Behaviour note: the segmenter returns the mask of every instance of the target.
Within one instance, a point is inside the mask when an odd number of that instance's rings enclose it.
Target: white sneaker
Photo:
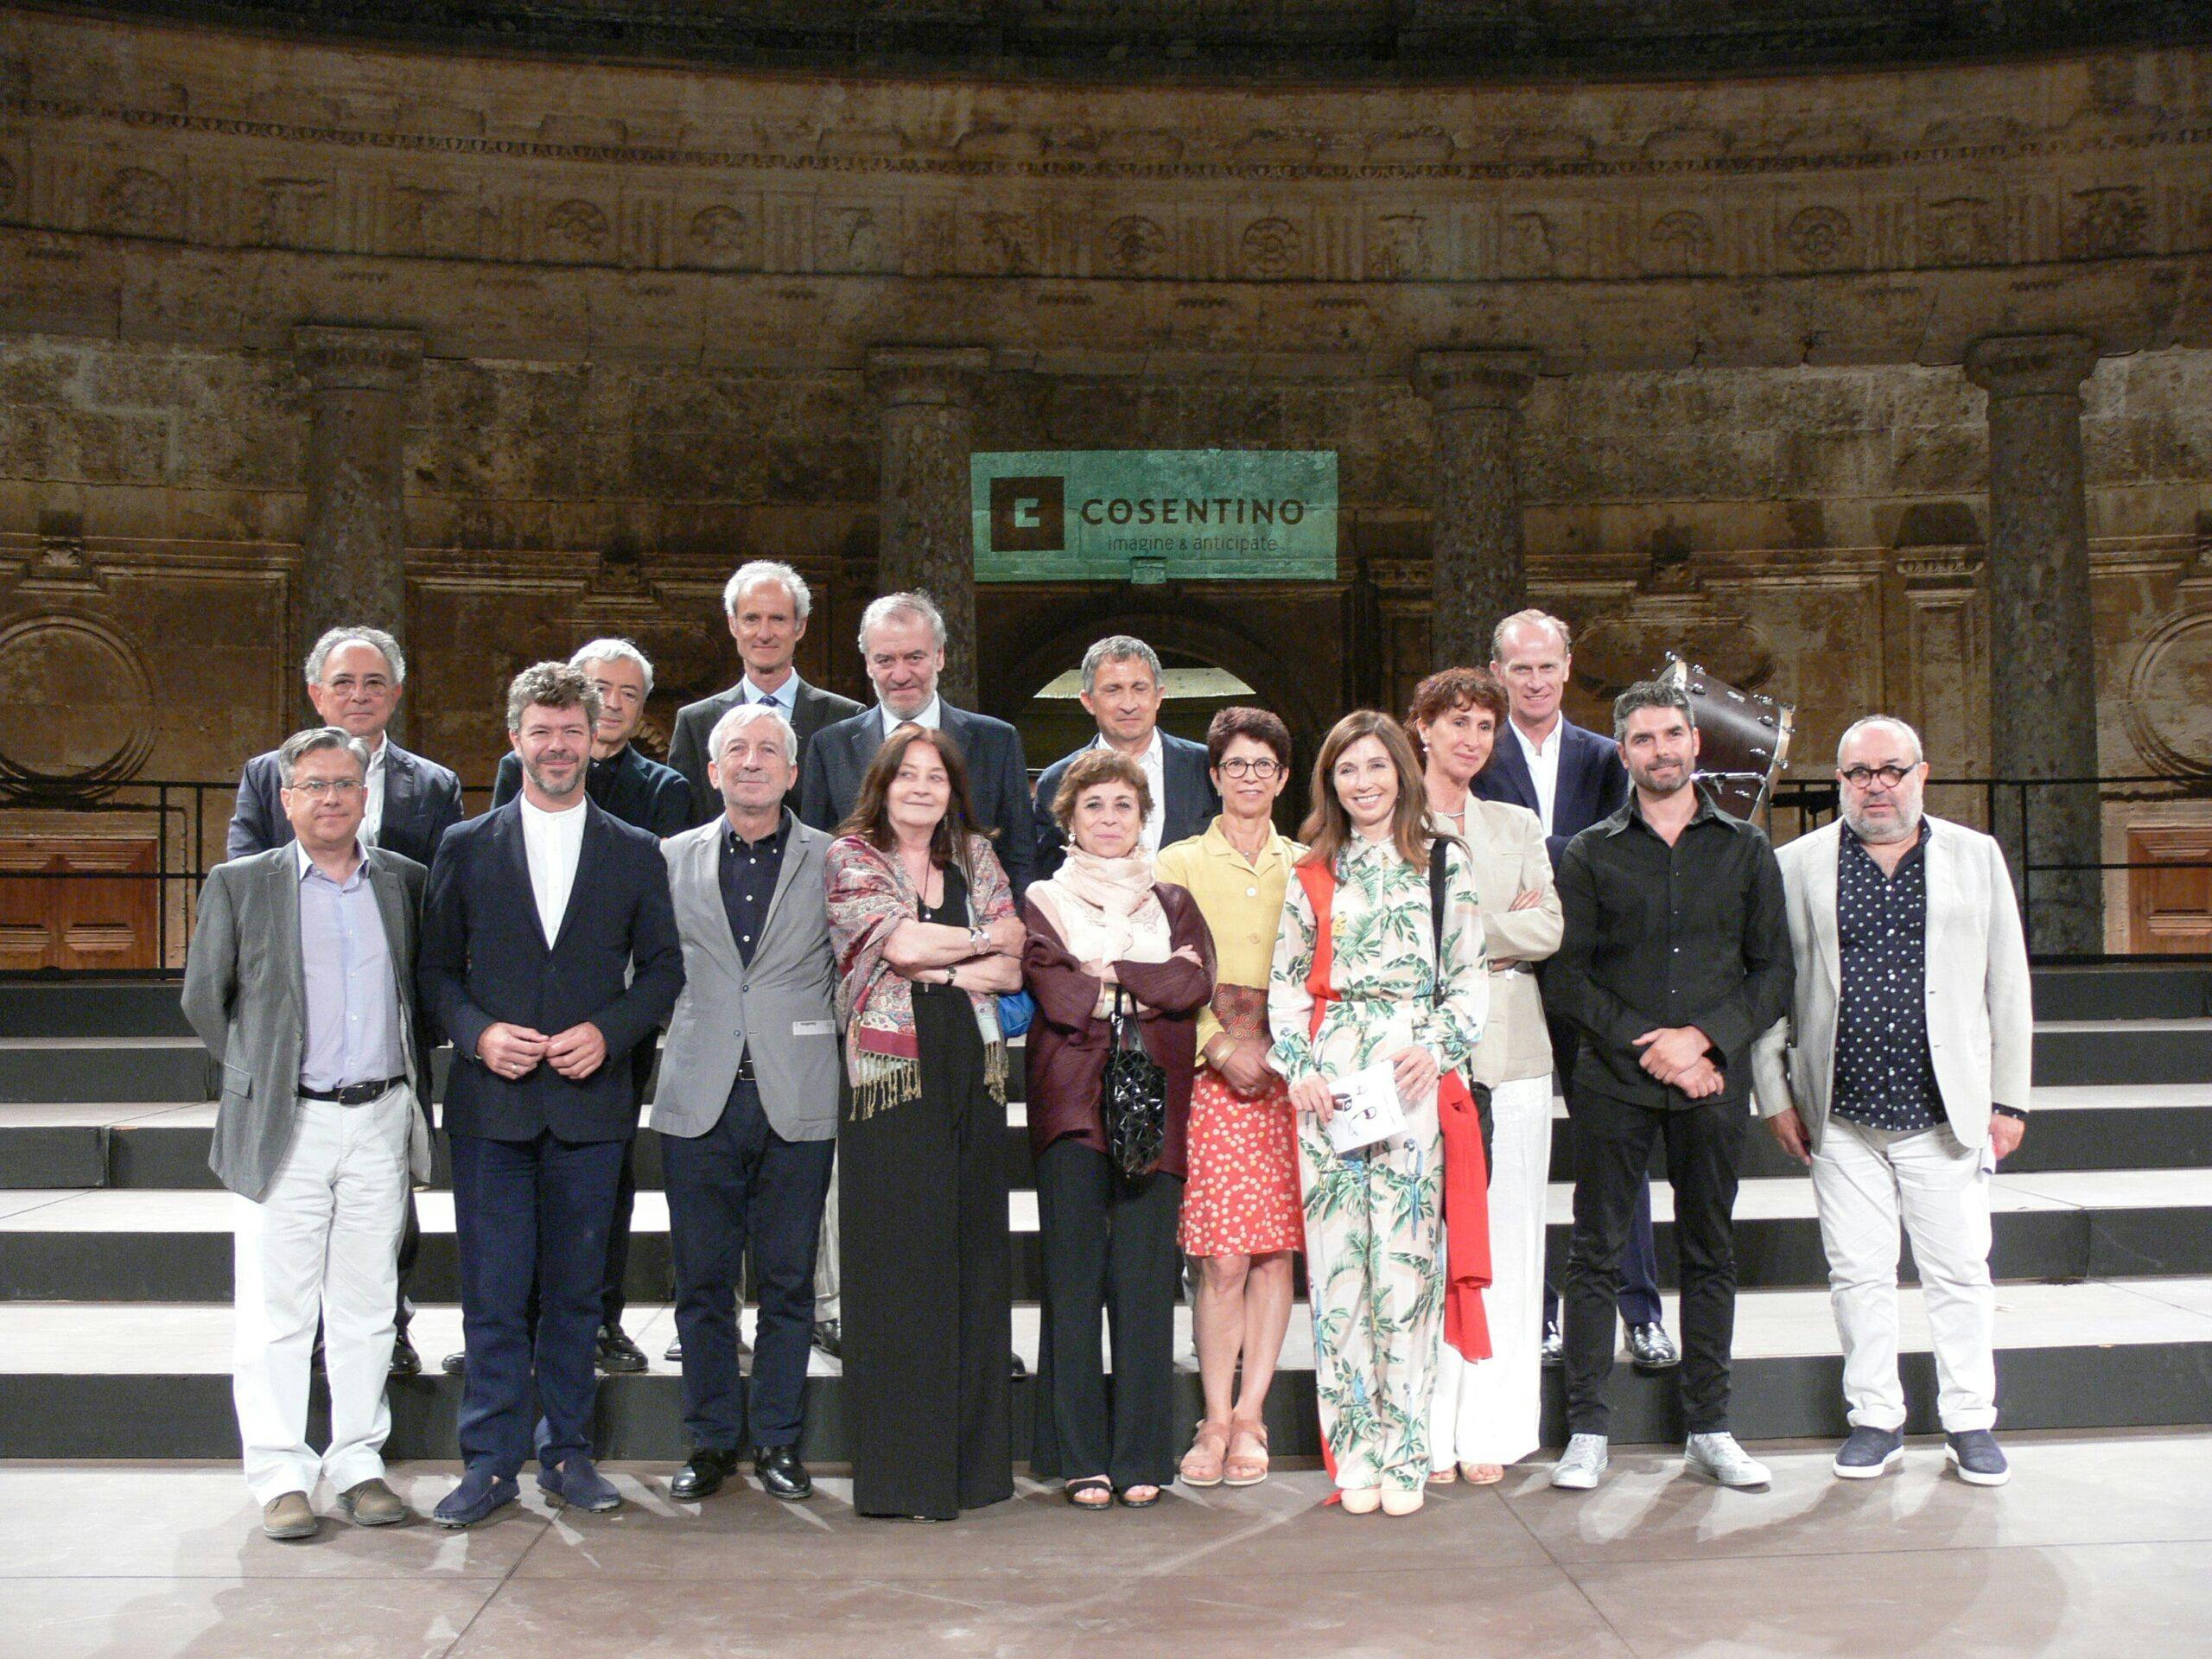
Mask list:
[[[1573,1491],[1587,1491],[1596,1488],[1605,1475],[1610,1464],[1607,1437],[1592,1433],[1575,1433],[1551,1474],[1550,1484],[1555,1488]]]
[[[1688,1468],[1727,1487],[1737,1488],[1765,1487],[1771,1482],[1769,1468],[1750,1457],[1728,1432],[1690,1434],[1684,1452]]]

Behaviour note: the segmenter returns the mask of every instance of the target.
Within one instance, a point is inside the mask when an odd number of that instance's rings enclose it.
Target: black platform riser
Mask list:
[[[195,1373],[111,1376],[27,1375],[0,1380],[0,1458],[236,1459],[240,1454],[227,1376]],[[2212,1421],[2212,1343],[2013,1350],[1999,1355],[2000,1431],[2190,1425]],[[1848,1432],[1836,1356],[1742,1359],[1734,1363],[1731,1427],[1745,1440],[1839,1438]],[[690,1448],[682,1425],[681,1383],[674,1375],[601,1379],[594,1441],[606,1459],[679,1464]],[[394,1459],[459,1458],[454,1424],[462,1388],[458,1378],[429,1376],[392,1382],[392,1431],[385,1452]],[[1684,1433],[1675,1376],[1643,1376],[1618,1364],[1612,1377],[1611,1436],[1618,1446],[1679,1445]],[[1317,1457],[1319,1445],[1310,1371],[1281,1374],[1267,1412],[1272,1449],[1281,1457]],[[810,1378],[804,1453],[822,1472],[849,1458],[840,1377]],[[1937,1433],[1932,1357],[1913,1352],[1903,1360],[1910,1434]],[[1566,1440],[1561,1378],[1545,1374],[1544,1444],[1555,1447]],[[1179,1425],[1197,1420],[1203,1406],[1195,1374],[1178,1371],[1172,1409]],[[1016,1459],[1024,1457],[1033,1404],[1028,1383],[1015,1383]],[[309,1442],[327,1438],[327,1401],[318,1381],[310,1413]],[[747,1502],[734,1490],[715,1502]]]

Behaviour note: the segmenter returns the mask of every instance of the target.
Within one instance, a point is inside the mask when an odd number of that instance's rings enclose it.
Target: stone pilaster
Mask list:
[[[2099,771],[2098,712],[2081,432],[2082,384],[2095,365],[2096,345],[2081,334],[1988,336],[1968,348],[1965,372],[1986,391],[1990,467],[1987,579],[1990,606],[1992,771],[1999,779],[2089,779]],[[2100,871],[2038,869],[2023,877],[2024,864],[2095,863],[2101,856],[2101,813],[2094,784],[2047,785],[2026,790],[2024,825],[2019,790],[2003,791],[1994,824],[2027,893],[2031,946],[2038,955],[2104,950],[2102,879]]]
[[[378,626],[393,633],[405,645],[404,443],[409,393],[420,371],[422,336],[410,330],[306,326],[293,332],[295,358],[310,388],[311,416],[306,460],[307,508],[297,608],[301,656],[328,627],[348,623]]]
[[[944,614],[948,634],[942,694],[957,706],[974,709],[976,692],[974,556],[970,508],[969,459],[973,445],[973,405],[976,383],[990,365],[986,348],[878,347],[868,353],[868,388],[881,407],[883,425],[879,514],[878,589],[883,593],[918,588],[930,593]]]
[[[1522,522],[1517,485],[1518,414],[1540,365],[1537,353],[1519,350],[1424,353],[1417,359],[1414,383],[1433,408],[1436,481],[1432,526],[1433,566],[1432,665],[1479,665],[1488,660],[1491,632],[1497,620],[1526,604]]]

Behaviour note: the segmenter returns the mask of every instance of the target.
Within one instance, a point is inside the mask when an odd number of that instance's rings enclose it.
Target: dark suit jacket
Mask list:
[[[1626,801],[1630,782],[1616,742],[1574,724],[1562,717],[1562,745],[1551,831],[1546,837],[1548,852],[1555,872],[1567,842],[1581,830],[1611,816]],[[1520,805],[1541,815],[1540,804],[1518,737],[1501,727],[1489,763],[1472,782],[1471,792],[1480,798]]]
[[[684,776],[691,788],[690,825],[703,823],[721,815],[724,805],[707,776],[707,744],[716,721],[746,694],[747,682],[683,707],[677,715],[670,745],[670,765]],[[792,725],[799,743],[802,770],[811,737],[825,727],[861,712],[861,704],[813,686],[800,679],[794,697]],[[797,812],[799,805],[796,787],[785,804]]]
[[[456,1052],[443,1104],[447,1132],[510,1141],[531,1140],[543,1130],[575,1142],[630,1139],[639,1108],[632,1066],[619,1062],[666,1021],[683,982],[682,950],[658,841],[587,802],[588,819],[569,904],[553,947],[545,944],[529,874],[519,803],[512,803],[456,827],[442,842],[427,884],[418,971],[424,1010],[454,1042]],[[498,1077],[475,1057],[484,1028],[502,1020],[554,1034],[587,1020],[599,1027],[609,1060],[582,1082],[567,1080],[544,1063],[518,1080]]]
[[[939,702],[942,728],[962,747],[980,830],[997,831],[992,845],[1009,879],[1017,905],[1033,876],[1036,841],[1027,774],[1019,735],[1007,722]],[[880,708],[872,707],[818,731],[804,753],[799,816],[806,823],[831,833],[851,810],[867,769],[880,746],[884,734]]]
[[[1163,732],[1162,772],[1166,798],[1160,840],[1161,848],[1202,833],[1222,807],[1211,778],[1206,747]],[[1052,805],[1068,768],[1094,745],[1086,745],[1048,766],[1038,781],[1033,801],[1037,851],[1033,880],[1045,880],[1055,874],[1065,858],[1065,837],[1052,813]]]
[[[385,802],[377,844],[427,867],[431,864],[442,836],[463,817],[461,784],[453,771],[404,750],[387,738],[385,767]],[[244,768],[226,838],[226,858],[234,860],[291,842],[296,837],[280,801],[281,778],[277,753],[273,750],[251,758]]]
[[[629,743],[616,755],[608,760],[592,760],[588,764],[586,787],[588,798],[619,820],[663,838],[691,827],[691,792],[681,772],[647,758]],[[523,777],[519,757],[510,749],[499,764],[493,800],[494,809],[505,804],[520,792]]]

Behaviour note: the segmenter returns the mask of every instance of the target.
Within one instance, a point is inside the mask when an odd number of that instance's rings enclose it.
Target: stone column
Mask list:
[[[881,405],[883,420],[879,517],[878,590],[884,593],[914,588],[927,590],[944,613],[948,635],[941,693],[956,706],[974,709],[976,696],[975,590],[969,460],[973,442],[973,401],[977,380],[988,368],[991,355],[986,348],[878,347],[868,353],[868,389]]]
[[[1999,779],[2085,779],[2099,771],[2098,709],[2081,434],[2082,384],[2095,365],[2095,342],[2071,334],[1986,337],[1967,353],[1965,372],[1988,393],[1990,476],[1986,566],[1990,609],[1992,772]],[[2001,791],[1995,822],[2018,883],[2025,883],[2031,950],[2039,955],[2103,950],[2102,874],[2095,869],[2023,871],[2025,864],[2094,863],[2101,858],[2102,836],[2097,790],[2093,784],[2044,785],[2025,791],[2024,825],[2021,791]]]
[[[294,330],[295,357],[310,387],[311,413],[306,461],[307,508],[298,595],[299,658],[330,626],[350,623],[374,626],[392,632],[405,648],[404,442],[408,394],[420,370],[422,336],[410,330],[308,326]]]
[[[1491,634],[1497,620],[1526,605],[1522,523],[1516,479],[1519,412],[1540,365],[1536,353],[1519,350],[1424,353],[1417,359],[1414,383],[1433,406],[1436,480],[1432,529],[1433,565],[1432,660],[1433,666],[1479,665],[1489,660]]]

